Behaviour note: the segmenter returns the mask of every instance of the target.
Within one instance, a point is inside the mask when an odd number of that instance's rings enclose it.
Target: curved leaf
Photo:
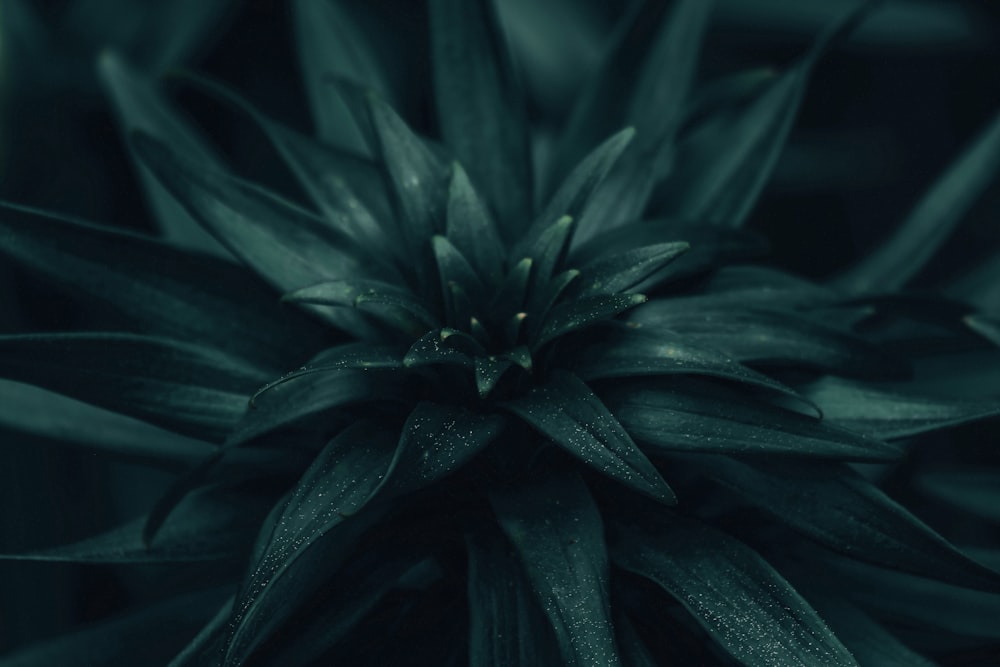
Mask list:
[[[821,407],[827,420],[842,427],[881,439],[894,439],[908,437],[1000,415],[1000,404],[994,400],[975,400],[961,397],[931,396],[918,393],[919,385],[876,385],[850,381],[840,378],[826,377],[801,387],[802,393]]]
[[[144,422],[26,384],[0,380],[0,423],[4,428],[41,437],[63,446],[76,447],[103,453],[148,465],[173,470],[189,468],[216,451],[216,447],[208,442],[187,438],[161,429]]]
[[[609,599],[608,564],[602,519],[586,485],[577,476],[562,476],[525,486],[500,490],[491,494],[490,500],[500,525],[517,552],[534,592],[555,632],[564,664],[583,667],[597,664],[609,667],[621,665],[612,625]]]
[[[599,322],[610,320],[622,313],[646,302],[647,296],[640,294],[599,294],[558,303],[548,312],[538,334],[532,342],[532,348],[536,350],[555,339]]]
[[[664,378],[660,380],[622,384],[607,392],[606,401],[611,411],[629,434],[649,447],[663,450],[772,456],[782,455],[864,461],[890,460],[899,456],[901,451],[886,443],[823,424],[813,418],[757,401],[719,384],[693,378],[674,380]]]
[[[532,201],[532,165],[529,147],[529,137],[523,99],[498,21],[492,0],[433,0],[430,4],[430,18],[434,92],[441,129],[445,142],[468,169],[478,190],[483,193],[511,239],[517,239],[528,217]]]
[[[689,244],[685,242],[673,242],[639,247],[619,253],[602,256],[585,264],[580,268],[581,280],[580,284],[581,295],[610,294],[624,292],[642,283],[689,249]]]
[[[780,667],[826,665],[857,665],[854,659],[810,606],[782,576],[749,547],[699,521],[663,512],[645,528],[616,525],[612,533],[611,554],[616,564],[656,583],[678,600],[719,645],[743,664]]]
[[[419,335],[428,329],[439,325],[436,317],[407,289],[393,284],[375,280],[364,280],[347,279],[323,282],[296,290],[282,296],[282,301],[287,302],[358,308],[392,328],[407,334]]]
[[[504,259],[504,248],[498,229],[470,181],[464,169],[457,161],[452,166],[452,176],[450,184],[446,226],[447,238],[472,263],[481,279],[491,285],[497,285],[502,278]]]
[[[876,251],[836,278],[834,284],[841,289],[854,293],[897,290],[911,280],[923,267],[986,188],[995,180],[1000,164],[1000,115],[998,115],[919,201],[908,217]]]
[[[218,439],[223,438],[245,411],[247,397],[265,376],[218,351],[168,339],[116,333],[84,333],[80,334],[36,334],[0,336],[0,373],[10,379],[36,385],[105,408],[141,419],[197,438]]]
[[[170,245],[126,232],[99,227],[0,202],[0,252],[97,308],[108,308],[139,332],[185,340],[196,340],[239,356],[254,365],[280,370],[300,361],[302,352],[288,349],[293,338],[299,348],[313,349],[320,341],[319,328],[299,313],[283,311],[264,283],[257,281],[247,270],[217,259],[178,250]]]
[[[916,481],[916,486],[922,491],[959,509],[990,521],[1000,524],[1000,474],[992,470],[966,470],[936,471],[920,475]]]
[[[553,442],[598,471],[642,493],[667,504],[677,502],[673,492],[657,471],[598,397],[577,376],[563,372],[554,374],[549,382],[531,390],[522,397],[506,402],[504,406]]]

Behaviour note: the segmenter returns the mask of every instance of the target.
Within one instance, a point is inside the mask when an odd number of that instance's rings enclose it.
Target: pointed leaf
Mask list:
[[[965,323],[972,329],[996,345],[1000,346],[1000,318],[983,315],[971,315],[964,318]]]
[[[638,285],[655,274],[661,269],[690,248],[687,242],[673,242],[639,247],[621,253],[603,256],[584,265],[580,269],[582,279],[580,284],[581,294],[587,296],[595,294],[611,294],[624,292]]]
[[[503,313],[515,313],[520,311],[524,308],[529,286],[529,281],[534,263],[531,257],[525,257],[515,264],[504,279],[493,301],[491,311]]]
[[[504,247],[497,228],[462,167],[458,162],[453,162],[448,204],[446,225],[447,237],[455,246],[472,264],[481,278],[490,285],[497,285],[502,277],[504,257]]]
[[[465,537],[469,562],[468,583],[470,644],[469,651],[470,667],[501,667],[509,665],[547,665],[560,663],[555,639],[536,601],[524,572],[502,537],[481,529]]]
[[[139,133],[133,142],[139,154],[160,180],[199,222],[215,235],[233,254],[282,293],[309,285],[346,276],[377,279],[383,276],[371,271],[378,266],[367,259],[368,254],[345,237],[311,215],[278,198],[226,174],[208,169],[175,153],[168,146]],[[336,326],[363,334],[369,333],[357,313],[341,309],[323,311],[324,317]]]
[[[1000,576],[966,557],[937,533],[857,473],[844,466],[834,466],[805,461],[790,463],[764,462],[749,465],[729,458],[712,462],[709,474],[751,504],[760,507],[779,520],[827,547],[851,557],[887,567],[963,585],[1000,589]]]
[[[858,337],[815,322],[797,314],[785,312],[774,312],[759,308],[707,308],[702,302],[658,298],[629,315],[629,322],[656,329],[665,328],[681,335],[693,344],[717,350],[741,362],[813,369],[843,375],[878,378],[905,376],[908,372],[905,362],[886,351]]]
[[[225,626],[232,612],[234,598],[230,597],[219,608],[218,612],[204,625],[198,633],[170,662],[166,667],[203,667],[209,665],[215,667],[222,650],[225,637]]]
[[[610,550],[615,564],[653,581],[678,600],[723,649],[743,664],[778,667],[828,665],[858,665],[817,614],[786,580],[754,551],[739,541],[696,520],[663,512],[647,528],[615,526]]]
[[[281,310],[270,290],[245,270],[227,262],[178,250],[164,243],[120,231],[106,229],[7,204],[0,204],[0,253],[57,284],[96,309],[109,308],[135,331],[184,340],[197,340],[271,370],[281,370],[301,359],[300,351],[288,351],[293,337],[301,348],[312,349],[319,340],[319,332],[307,318]]]
[[[882,439],[894,439],[908,437],[1000,415],[1000,405],[994,400],[974,400],[969,398],[921,395],[919,386],[867,384],[834,377],[826,377],[804,386],[801,391],[823,409],[825,417],[828,421],[854,431]]]
[[[287,302],[359,308],[385,324],[404,333],[417,335],[438,324],[436,317],[424,307],[413,293],[406,289],[393,284],[375,280],[359,280],[350,279],[324,282],[299,289],[283,296],[281,300]]]
[[[532,200],[531,185],[533,181],[527,122],[523,99],[493,4],[492,0],[433,0],[430,4],[431,39],[435,100],[443,137],[458,159],[469,168],[473,180],[512,239],[518,238],[523,224],[527,220]]]
[[[244,412],[247,397],[264,376],[218,351],[167,339],[115,333],[37,334],[0,336],[0,374],[10,379],[36,385],[82,401],[144,420],[197,438],[218,439],[223,437]]]
[[[169,144],[189,157],[221,170],[222,164],[192,127],[180,115],[152,81],[133,69],[122,57],[110,51],[103,51],[98,60],[98,74],[109,93],[125,131],[141,130]],[[214,254],[226,258],[230,257],[226,250],[192,218],[164,188],[141,162],[138,166],[143,186],[165,238],[172,243]]]
[[[444,236],[437,235],[431,238],[431,243],[439,274],[443,296],[447,299],[451,297],[449,285],[453,284],[459,287],[472,302],[480,302],[485,298],[487,290],[480,278],[470,264],[469,260]]]
[[[355,125],[353,117],[338,91],[328,80],[331,75],[342,77],[378,91],[384,97],[391,93],[378,63],[358,26],[341,3],[325,0],[297,0],[293,6],[299,58],[319,138],[329,144],[365,155],[369,149],[362,134]]]
[[[519,556],[533,590],[555,632],[564,664],[583,667],[597,664],[609,667],[620,665],[612,624],[609,599],[608,564],[601,516],[585,484],[578,476],[562,476],[525,486],[493,492],[490,499],[500,525]]]
[[[511,258],[527,256],[545,231],[554,223],[564,216],[579,220],[586,211],[589,202],[611,169],[628,146],[635,134],[634,128],[627,128],[610,137],[595,149],[578,165],[569,174],[542,212],[534,221],[514,247]]]
[[[562,302],[554,306],[547,315],[536,340],[532,344],[533,349],[537,349],[559,337],[602,321],[611,320],[623,312],[646,302],[647,296],[640,294],[600,294]]]
[[[502,404],[508,409],[560,447],[602,473],[644,494],[668,504],[676,502],[673,492],[657,471],[602,402],[581,380],[568,373],[557,373],[547,384],[534,388],[522,397]]]
[[[629,434],[649,447],[667,450],[771,456],[784,455],[851,460],[889,460],[900,456],[900,451],[891,445],[818,422],[813,418],[753,400],[720,384],[692,378],[673,380],[665,378],[650,382],[632,382],[620,385],[608,393],[606,400],[611,411]]]
[[[80,448],[156,467],[175,470],[188,468],[214,452],[216,448],[210,443],[181,436],[158,428],[147,423],[26,384],[0,380],[0,424],[4,428],[45,438],[61,446]]]
[[[757,387],[796,399],[817,412],[815,405],[791,388],[765,375],[749,369],[731,358],[713,350],[692,345],[684,338],[666,330],[654,332],[648,329],[616,328],[609,336],[594,344],[574,350],[569,354],[576,373],[584,380],[637,376],[685,374],[708,376]]]
[[[534,271],[535,293],[541,293],[540,286],[546,285],[551,279],[555,271],[561,268],[572,240],[574,228],[574,220],[569,216],[563,216],[542,233],[534,245],[529,251],[534,263]]]
[[[515,364],[512,360],[504,356],[476,356],[475,361],[475,373],[477,389],[481,398],[486,398],[503,376]]]
[[[445,342],[448,338],[445,334],[446,330],[438,329],[427,333],[412,345],[406,354],[403,362],[405,367],[411,368],[434,364],[449,364],[469,367],[473,366],[473,358],[465,352]]]
[[[283,602],[285,591],[304,585],[293,576],[285,580],[286,574],[293,573],[292,566],[322,536],[328,533],[365,507],[388,473],[393,454],[394,433],[362,421],[346,429],[323,449],[296,485],[269,532],[261,535],[262,545],[237,598],[223,664],[227,667],[242,664],[252,651],[290,610]]]
[[[838,287],[852,293],[897,290],[911,280],[934,254],[965,214],[996,177],[1000,164],[1000,116],[997,116],[921,199],[906,219],[878,249],[838,277],[835,282]]]

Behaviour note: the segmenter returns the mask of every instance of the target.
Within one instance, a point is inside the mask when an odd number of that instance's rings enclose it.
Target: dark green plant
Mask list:
[[[1000,413],[996,390],[974,398],[947,392],[949,378],[927,360],[942,350],[965,349],[995,365],[988,338],[997,339],[997,321],[960,300],[901,293],[990,181],[1000,160],[1000,122],[994,122],[927,194],[884,246],[824,286],[758,263],[765,244],[742,226],[774,167],[816,60],[866,16],[856,12],[822,36],[807,54],[776,76],[736,75],[689,95],[710,5],[702,0],[640,3],[625,19],[597,76],[587,84],[562,132],[544,143],[529,124],[518,76],[490,0],[430,0],[433,90],[439,140],[417,135],[393,109],[394,89],[343,6],[307,0],[296,5],[301,50],[319,141],[272,121],[218,83],[188,80],[256,121],[312,199],[310,211],[238,178],[150,82],[113,54],[101,57],[100,73],[129,132],[157,218],[192,249],[5,204],[0,215],[0,252],[92,308],[107,330],[0,336],[2,420],[8,426],[178,473],[164,497],[142,518],[82,542],[8,558],[165,566],[184,593],[76,635],[15,654],[1,665],[148,664],[148,636],[170,626],[183,649],[170,665],[923,665],[930,655],[997,644],[1000,577],[955,547],[878,487],[879,464],[899,462],[918,437]],[[951,494],[959,506],[995,493],[986,480],[981,493]],[[938,476],[927,483],[946,498],[957,480]],[[187,234],[196,222],[219,243]]]

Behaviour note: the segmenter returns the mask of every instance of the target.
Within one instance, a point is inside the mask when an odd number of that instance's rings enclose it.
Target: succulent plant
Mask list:
[[[303,69],[320,136],[312,138],[269,118],[222,85],[188,75],[189,82],[257,123],[311,199],[307,208],[237,177],[154,84],[113,53],[101,56],[100,74],[127,128],[153,208],[171,240],[157,240],[5,203],[0,211],[0,252],[88,305],[103,330],[0,336],[4,425],[176,473],[167,491],[143,517],[83,541],[6,558],[162,566],[179,593],[118,619],[13,655],[0,665],[149,664],[148,634],[172,629],[173,665],[921,665],[957,649],[996,647],[1000,576],[950,543],[879,487],[882,464],[898,464],[920,436],[1000,414],[997,398],[946,393],[948,379],[926,359],[940,349],[990,350],[998,321],[958,298],[902,292],[991,179],[1000,160],[1000,121],[989,126],[878,250],[823,286],[761,263],[764,240],[742,227],[781,152],[815,61],[867,16],[856,11],[822,35],[811,50],[777,76],[736,75],[689,95],[710,2],[641,2],[624,18],[611,49],[557,136],[534,130],[495,7],[489,0],[429,0],[436,138],[419,134],[393,109],[396,93],[344,6],[309,0],[296,4]],[[955,479],[937,479],[935,489],[955,489]]]

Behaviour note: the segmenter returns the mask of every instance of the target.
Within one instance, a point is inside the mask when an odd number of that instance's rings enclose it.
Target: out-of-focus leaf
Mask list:
[[[746,502],[760,507],[778,519],[823,545],[848,556],[888,567],[964,585],[1000,589],[1000,576],[969,559],[945,539],[849,467],[803,461],[786,464],[767,462],[752,465],[729,459],[712,461],[708,474],[742,497]]]
[[[452,164],[452,178],[450,184],[446,226],[448,239],[472,263],[481,279],[491,285],[496,285],[501,280],[504,260],[504,249],[498,229],[484,204],[478,196],[462,166],[457,162]]]
[[[188,122],[176,111],[154,82],[133,69],[123,58],[111,51],[104,51],[98,60],[98,74],[107,89],[121,119],[121,124],[126,131],[141,130],[172,146],[190,158],[217,169],[223,168],[221,162]],[[139,163],[138,167],[143,185],[164,237],[171,243],[225,257],[231,257],[224,248],[196,222],[157,180],[147,167]]]
[[[509,270],[494,298],[491,310],[498,312],[509,312],[516,313],[524,308],[534,261],[529,257],[524,257]]]
[[[760,94],[777,76],[777,72],[772,68],[763,67],[740,71],[711,80],[696,88],[690,96],[684,112],[684,122],[690,123],[737,105],[744,103]]]
[[[698,521],[663,512],[649,522],[648,527],[616,526],[612,533],[611,548],[612,558],[617,565],[653,581],[681,602],[721,647],[743,664],[780,667],[826,665],[858,665],[817,614],[786,580],[754,551],[739,541]]]
[[[502,528],[519,556],[534,592],[555,632],[564,664],[581,667],[598,664],[609,667],[621,665],[614,636],[609,600],[608,564],[602,518],[587,487],[578,476],[552,477],[527,486],[500,490],[491,494],[490,500]]]
[[[564,215],[543,231],[534,245],[529,251],[534,263],[534,269],[533,278],[535,286],[534,293],[542,293],[540,286],[547,284],[551,279],[555,270],[561,266],[568,250],[573,236],[575,226],[573,218]]]
[[[247,397],[266,375],[216,350],[168,339],[116,333],[84,333],[80,334],[33,334],[0,336],[0,373],[10,379],[36,385],[82,401],[144,420],[197,438],[216,439],[223,437],[245,411]]]
[[[994,181],[1000,165],[1000,115],[991,123],[923,196],[907,218],[877,250],[837,277],[834,282],[837,287],[852,293],[896,290],[910,281],[935,253],[985,189]]]
[[[448,301],[451,297],[450,286],[459,286],[468,298],[475,303],[481,303],[486,297],[487,291],[485,286],[465,255],[450,242],[446,237],[438,235],[431,238],[431,244],[437,267],[441,286],[442,296]]]
[[[776,79],[752,102],[737,110],[726,110],[697,125],[679,144],[676,163],[683,166],[674,171],[658,193],[660,208],[666,214],[690,220],[701,220],[732,228],[740,227],[755,204],[769,177],[785,144],[803,97],[815,63],[831,44],[849,33],[862,21],[872,8],[866,4],[854,6],[848,15],[823,33],[808,54]]]
[[[209,487],[190,493],[182,500],[158,533],[154,542],[148,546],[142,538],[146,517],[141,517],[105,532],[74,543],[29,552],[0,554],[1,560],[19,560],[86,563],[140,564],[194,562],[240,558],[250,545],[265,511],[260,500],[250,495],[227,491],[221,487]]]
[[[171,470],[189,468],[217,449],[209,443],[162,430],[147,423],[93,406],[34,386],[0,379],[0,424],[5,428],[42,437],[59,445],[99,452],[126,460]]]
[[[587,380],[622,377],[686,374],[708,376],[757,387],[788,396],[816,409],[809,401],[793,389],[765,375],[748,368],[729,357],[713,350],[692,345],[683,337],[666,330],[657,331],[619,327],[592,344],[566,351],[567,360],[582,379]]]
[[[465,536],[469,561],[468,588],[470,622],[469,655],[470,667],[502,667],[508,665],[540,665],[559,664],[557,644],[531,590],[529,582],[516,558],[502,538],[481,530]]]
[[[230,597],[219,608],[216,614],[204,625],[198,633],[170,662],[167,667],[215,667],[221,654],[225,637],[225,626],[231,615],[234,598]]]
[[[975,331],[995,344],[1000,346],[1000,319],[985,315],[972,315],[965,318],[966,324]]]
[[[529,219],[533,181],[528,132],[523,98],[498,21],[492,0],[435,0],[430,3],[430,15],[434,92],[443,139],[468,170],[478,190],[483,193],[492,210],[503,223],[502,230],[508,232],[510,239],[518,239]]]
[[[946,293],[950,296],[961,300],[972,305],[978,309],[990,313],[1000,313],[1000,252],[979,262],[954,279],[945,288]]]
[[[569,373],[558,373],[546,384],[536,387],[523,396],[503,405],[556,444],[598,471],[651,497],[665,503],[672,504],[677,501],[672,491],[657,471],[598,397],[577,377]]]
[[[153,664],[164,664],[195,634],[200,626],[207,621],[229,590],[213,589],[181,595],[139,610],[126,613],[75,632],[39,643],[3,657],[0,661],[4,667],[50,667],[54,665],[65,667],[134,667],[136,655]],[[150,639],[151,627],[156,629],[156,641]]]
[[[571,171],[539,215],[514,245],[508,258],[513,259],[530,256],[531,250],[537,243],[542,234],[553,224],[565,215],[578,221],[586,211],[589,202],[630,143],[635,134],[635,129],[627,128],[612,136],[592,151]]]
[[[336,147],[350,150],[361,155],[369,155],[369,149],[362,133],[357,127],[352,114],[336,87],[330,84],[330,76],[337,76],[375,90],[388,98],[392,92],[386,82],[380,67],[361,31],[342,3],[331,0],[298,0],[293,4],[299,61],[302,69],[318,135],[321,140]]]
[[[0,252],[97,308],[110,308],[133,329],[146,333],[186,340],[197,340],[240,357],[251,364],[279,371],[301,360],[301,352],[288,349],[296,346],[312,350],[320,340],[319,329],[300,314],[282,311],[270,291],[243,268],[209,257],[181,251],[166,244],[136,235],[60,218],[30,209],[0,203]]]
[[[676,379],[662,378],[654,381],[636,381],[620,385],[607,392],[606,400],[611,411],[632,437],[654,449],[767,456],[781,455],[852,460],[889,460],[900,456],[900,450],[886,443],[823,424],[816,419],[754,400],[719,384],[693,378]]]
[[[562,302],[553,306],[546,316],[536,337],[532,342],[533,349],[537,349],[559,337],[602,321],[610,320],[625,311],[645,303],[647,298],[644,294],[599,294]]]
[[[935,667],[935,663],[909,648],[881,625],[853,604],[831,591],[813,593],[807,588],[806,592],[810,602],[816,609],[824,620],[855,657],[861,665],[877,665],[881,667]]]
[[[673,302],[686,310],[694,310],[696,306],[710,309],[746,307],[786,309],[795,308],[814,308],[828,305],[840,300],[838,295],[833,291],[788,273],[768,267],[749,265],[732,265],[723,267],[714,273],[698,286],[699,294],[675,297]]]
[[[888,352],[862,339],[810,320],[803,316],[785,312],[775,313],[763,308],[708,308],[703,304],[667,299],[654,299],[629,315],[629,321],[645,327],[669,329],[683,336],[693,344],[717,350],[741,362],[813,369],[843,375],[878,378],[906,376],[908,370],[903,361],[895,358]]]
[[[964,511],[1000,524],[1000,473],[987,470],[961,470],[959,471],[934,471],[920,475],[916,481],[918,488],[930,495]]]
[[[624,613],[618,613],[615,618],[615,626],[618,636],[618,641],[622,651],[624,665],[631,667],[656,667],[657,662],[646,646],[631,622]]]
[[[918,390],[920,386],[867,384],[834,377],[825,377],[802,387],[801,391],[823,409],[826,420],[848,429],[882,439],[903,438],[1000,415],[1000,402],[993,400],[974,400],[970,398],[922,395]]]
[[[235,605],[223,663],[227,667],[243,664],[253,651],[294,609],[287,603],[307,591],[310,584],[293,565],[322,536],[335,529],[352,515],[363,509],[388,474],[393,455],[394,433],[362,420],[346,429],[323,449],[298,482],[270,530],[263,533],[248,575],[245,579]]]

